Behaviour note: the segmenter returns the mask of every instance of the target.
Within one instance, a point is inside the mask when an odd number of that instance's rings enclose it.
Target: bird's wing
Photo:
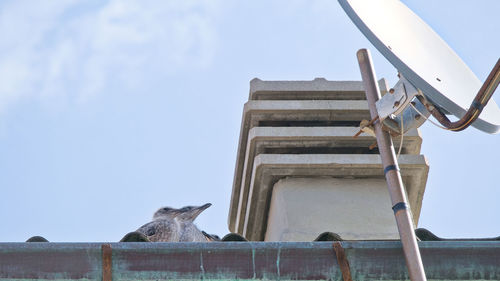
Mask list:
[[[180,234],[179,242],[206,242],[208,241],[206,236],[192,223],[188,222],[189,223],[185,223],[181,224],[181,236]]]
[[[176,225],[169,221],[165,220],[155,220],[140,227],[137,231],[147,236],[150,241],[155,242],[178,242],[179,238],[177,232]]]
[[[152,236],[153,236],[158,233],[159,228],[159,224],[155,221],[151,222],[150,222],[140,227],[137,231],[149,237]]]

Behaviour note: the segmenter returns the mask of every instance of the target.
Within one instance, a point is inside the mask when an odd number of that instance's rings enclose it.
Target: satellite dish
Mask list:
[[[496,133],[500,131],[500,107],[492,100],[481,103],[472,103],[481,91],[489,92],[489,100],[500,80],[500,59],[484,85],[452,49],[421,19],[402,3],[397,0],[337,0],[350,18],[371,43],[388,59],[404,78],[423,94],[428,102],[427,107],[431,104],[439,110],[430,110],[435,117],[443,124],[438,115],[449,121],[443,113],[452,114],[460,119],[465,116],[471,106],[477,107],[478,111],[474,119],[467,121],[478,129],[488,133]],[[424,121],[415,123],[402,117],[405,123],[418,126]]]

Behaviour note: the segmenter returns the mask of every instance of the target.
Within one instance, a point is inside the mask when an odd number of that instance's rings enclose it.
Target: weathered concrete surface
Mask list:
[[[382,194],[388,195],[382,188],[383,171],[378,154],[378,149],[370,150],[369,146],[376,142],[374,138],[364,134],[355,139],[351,137],[357,132],[361,120],[370,118],[362,81],[328,81],[322,78],[318,78],[312,81],[264,81],[257,79],[251,80],[249,100],[244,107],[228,221],[230,231],[239,233],[254,241],[262,241],[265,237],[270,209],[273,185],[281,179],[288,177],[301,178],[312,183],[319,179],[327,177],[333,180],[348,178],[352,181],[343,181],[346,185],[353,184],[353,179],[370,179],[377,188],[377,192],[366,196],[374,196],[373,200],[381,204]],[[422,139],[417,130],[405,135],[401,158],[404,163],[403,175],[415,222],[418,222],[428,170],[428,166],[423,156],[419,156]],[[335,225],[320,224],[321,219],[301,217],[318,223],[314,231],[321,229],[339,232],[352,239],[367,239],[396,238],[394,230],[394,220],[389,221],[390,208],[381,207],[373,214],[385,214],[378,217],[378,223],[383,225],[370,236],[362,229],[359,235],[353,235],[356,231],[348,227],[344,229],[327,229]],[[279,237],[286,240],[312,240],[312,233],[303,234],[305,230],[297,225],[295,234],[288,224],[287,232],[288,238],[283,238],[284,227],[267,237]],[[275,203],[281,202],[284,206],[276,206],[275,210],[288,210],[281,213],[270,214],[279,220],[297,218],[297,214],[291,214],[288,202],[274,200]],[[379,82],[383,94],[388,91],[387,82],[383,78]],[[324,206],[318,208],[331,214],[335,210],[331,210],[328,202],[324,202]],[[323,196],[327,198],[333,194],[309,194],[313,196]],[[310,193],[305,182],[301,191]],[[353,200],[359,200],[362,196],[358,193]],[[395,146],[399,146],[399,139],[394,139]],[[308,205],[315,205],[312,197]],[[344,185],[337,192],[348,187]],[[374,216],[368,220],[377,220]],[[364,215],[369,211],[363,209]]]
[[[274,122],[274,127],[290,126],[295,127],[306,127],[301,122],[307,121],[314,122],[332,122],[327,126],[334,126],[338,123],[346,122],[353,122],[351,126],[358,126],[360,121],[370,117],[366,101],[360,100],[328,100],[324,101],[249,101],[245,104],[243,114],[237,156],[237,162],[235,170],[229,215],[228,219],[229,229],[233,231],[234,229],[240,195],[240,186],[234,185],[241,181],[248,139],[248,135],[251,128],[261,126],[267,122]],[[291,124],[285,122],[298,122]],[[311,126],[310,122],[307,126]]]
[[[112,255],[112,280],[233,280],[237,279],[248,280],[343,280],[331,242],[299,243],[268,243],[264,242],[246,243],[237,242],[229,243],[111,243]],[[0,243],[0,280],[101,280],[102,257],[98,251],[101,247],[101,243]],[[428,280],[500,280],[500,242],[419,242]],[[400,241],[378,241],[360,242],[341,242],[349,263],[353,280],[409,280]]]
[[[235,177],[234,186],[240,186],[239,198],[232,198],[232,200],[238,200],[242,199],[237,206],[240,209],[245,207],[252,175],[254,158],[261,153],[270,154],[308,154],[313,153],[318,154],[373,153],[379,153],[376,149],[370,152],[368,147],[376,141],[375,138],[364,133],[355,139],[352,137],[358,130],[358,128],[352,127],[253,127],[248,134],[248,138],[247,147],[245,151],[245,157],[238,158],[236,165],[236,170],[244,174]],[[422,141],[422,138],[417,130],[411,130],[403,139],[402,154],[419,154]],[[399,148],[400,138],[394,138],[396,148]]]
[[[362,81],[329,81],[323,78],[317,78],[311,81],[265,81],[255,78],[250,81],[250,91],[249,100],[366,100],[366,98]],[[386,79],[381,78],[378,82],[382,96],[389,90]]]
[[[345,240],[377,240],[398,239],[399,235],[393,212],[385,179],[375,179],[313,178],[283,178],[274,185],[272,193],[265,237],[264,241],[312,241],[322,233],[326,231],[333,232],[340,235]]]
[[[343,178],[352,179],[357,178],[384,179],[380,155],[356,154],[334,154],[330,155],[320,154],[293,154],[259,154],[254,161],[252,179],[245,209],[238,210],[238,232],[250,240],[257,241],[262,241],[265,237],[266,226],[272,192],[275,183],[284,178],[289,177],[314,178],[322,177]],[[400,155],[399,163],[412,212],[415,224],[418,223],[422,200],[425,189],[429,167],[424,156],[420,155]]]
[[[261,153],[272,152],[279,154],[301,153],[298,149],[302,148],[311,150],[318,154],[351,154],[378,153],[376,148],[370,151],[369,146],[373,144],[376,140],[373,136],[363,133],[356,138],[352,137],[358,132],[359,128],[355,127],[254,127],[249,132],[246,153],[249,159]],[[420,150],[422,142],[422,138],[418,130],[412,129],[404,136],[402,154],[420,154]],[[393,139],[396,152],[399,148],[400,142],[400,136]],[[350,148],[357,149],[362,149],[362,151],[349,153]],[[339,148],[336,150],[332,149]]]

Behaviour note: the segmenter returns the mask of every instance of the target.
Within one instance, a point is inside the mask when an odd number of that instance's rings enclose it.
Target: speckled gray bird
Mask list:
[[[152,221],[140,227],[137,232],[141,233],[146,236],[151,242],[206,242],[211,240],[198,229],[194,223],[194,221],[199,214],[212,205],[208,203],[201,206],[188,206],[178,209],[168,207],[164,207],[155,212]]]

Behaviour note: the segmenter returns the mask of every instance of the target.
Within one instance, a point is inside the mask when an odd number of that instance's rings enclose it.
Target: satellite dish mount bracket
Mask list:
[[[396,135],[404,134],[411,129],[420,127],[425,121],[429,117],[430,113],[425,106],[417,97],[422,96],[422,92],[418,89],[404,77],[402,75],[398,74],[400,78],[394,87],[389,90],[389,92],[376,102],[376,107],[379,119],[387,130]],[[425,116],[422,118],[421,113]]]

